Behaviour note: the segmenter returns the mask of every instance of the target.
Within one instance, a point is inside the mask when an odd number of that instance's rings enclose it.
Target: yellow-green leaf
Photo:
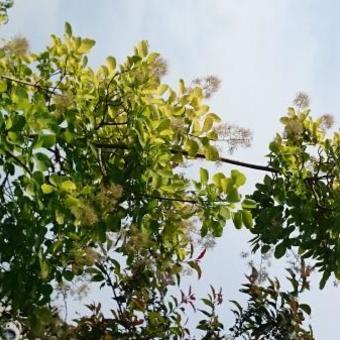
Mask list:
[[[209,178],[209,174],[207,170],[203,168],[200,168],[200,180],[202,184],[206,184],[207,183]]]
[[[116,59],[114,57],[110,56],[106,58],[106,60],[107,66],[110,72],[113,72],[116,68]]]
[[[59,211],[57,210],[55,214],[56,220],[58,224],[62,224],[64,223],[64,219],[65,215]]]
[[[197,135],[199,135],[201,133],[201,129],[199,121],[196,119],[194,119],[192,123],[192,134]]]
[[[184,94],[186,90],[184,81],[185,80],[181,79],[179,81],[179,91],[182,96]]]
[[[207,145],[205,149],[205,156],[207,160],[215,161],[219,159],[219,154],[216,148],[217,147],[215,147],[211,145]]]
[[[44,194],[49,194],[53,192],[54,191],[54,187],[51,185],[45,183],[41,185],[41,189]]]
[[[232,188],[231,189],[228,194],[227,197],[228,201],[231,203],[236,203],[240,201],[240,196],[237,190],[238,189]]]
[[[40,268],[41,272],[40,270],[41,277],[43,280],[47,279],[49,275],[49,267],[47,263],[47,262],[42,259],[40,259]]]
[[[206,115],[206,118],[210,118],[213,119],[214,122],[220,122],[221,120],[221,119],[217,114],[213,113],[210,113]]]
[[[76,186],[72,181],[68,180],[67,180],[63,182],[62,183],[60,187],[62,191],[71,192],[76,190]]]
[[[244,223],[245,227],[250,228],[253,226],[253,221],[251,212],[247,210],[242,210],[242,215],[243,225]]]
[[[40,139],[41,137],[41,143],[42,147],[47,148],[49,148],[56,144],[56,136],[54,135],[43,135],[38,138]]]
[[[158,87],[157,92],[157,93],[160,97],[161,96],[165,93],[168,88],[168,85],[164,84],[162,84]]]
[[[203,131],[206,132],[210,130],[211,130],[212,127],[214,122],[213,118],[209,117],[207,117],[204,122],[203,127]]]
[[[147,56],[148,52],[148,42],[145,40],[141,41],[137,46],[137,51],[139,56],[143,58]]]
[[[0,80],[0,91],[1,93],[6,91],[7,89],[7,84],[6,80]]]
[[[246,181],[246,178],[240,171],[236,170],[232,170],[231,173],[231,177],[234,183],[237,187],[244,185]]]
[[[95,40],[86,38],[87,39],[83,39],[80,46],[78,50],[78,52],[84,54],[90,51],[91,49],[95,44]]]
[[[188,153],[191,156],[195,156],[197,153],[199,149],[199,146],[197,142],[193,140],[189,139],[185,142],[184,148]]]
[[[242,226],[242,218],[241,211],[240,213],[239,211],[234,213],[232,218],[234,225],[236,229],[240,229]]]

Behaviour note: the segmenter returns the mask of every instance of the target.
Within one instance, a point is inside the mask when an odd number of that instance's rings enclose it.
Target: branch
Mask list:
[[[188,133],[187,135],[191,137],[193,137],[199,139],[203,139],[205,138],[209,140],[209,141],[218,142],[227,142],[225,143],[239,142],[239,143],[247,141],[247,138],[231,138],[233,137],[227,138],[216,138],[218,139],[209,138],[206,136],[199,136],[194,134]]]
[[[119,298],[116,293],[116,289],[114,284],[111,279],[110,275],[106,269],[105,269],[104,265],[98,262],[99,263],[96,263],[97,266],[105,276],[106,283],[110,286],[114,296],[114,300],[115,300],[118,306],[120,316],[123,317],[124,313],[123,314],[122,304],[119,299]]]
[[[103,127],[108,126],[119,126],[126,125],[129,123],[125,122],[102,122],[94,129],[97,130]]]
[[[12,158],[24,169],[30,174],[31,174],[31,172],[29,168],[16,156],[10,152],[6,150],[4,151],[7,156]]]
[[[141,196],[147,198],[162,200],[165,201],[178,202],[194,204],[200,204],[200,202],[196,200],[192,199],[187,199],[173,198],[161,196],[152,195],[144,194]]]
[[[223,163],[231,164],[252,169],[257,170],[275,173],[278,173],[278,170],[269,166],[260,165],[231,159],[225,157],[221,157],[217,160]],[[189,156],[188,152],[187,152],[183,150],[176,152],[175,150],[171,150],[172,153],[179,153],[185,156]],[[192,158],[195,158],[206,159],[206,156],[202,154],[195,154],[197,155]]]
[[[55,90],[41,86],[36,83],[32,83],[20,80],[6,76],[2,75],[1,74],[0,78],[4,79],[8,81],[35,88],[50,94],[53,95],[61,95],[57,93],[55,93]]]
[[[278,170],[269,166],[260,165],[251,163],[244,162],[227,158],[225,157],[221,157],[217,160],[223,163],[231,164],[256,170],[265,171],[267,172],[278,173]],[[129,150],[130,148],[125,144],[114,144],[96,143],[97,142],[93,143],[94,146],[103,149],[114,149]],[[183,150],[178,150],[170,149],[170,152],[174,154],[180,154],[184,156],[189,157],[189,153]],[[203,154],[197,154],[194,156],[192,156],[192,158],[201,159],[206,159],[206,156]]]

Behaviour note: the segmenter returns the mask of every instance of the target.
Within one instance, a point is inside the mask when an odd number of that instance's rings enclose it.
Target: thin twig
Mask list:
[[[54,89],[44,87],[37,84],[24,81],[13,78],[7,76],[1,75],[0,78],[23,85],[35,88],[50,94],[53,95],[62,95],[60,94],[56,93],[52,90]]]
[[[31,170],[16,156],[7,150],[5,150],[5,154],[9,157],[13,158],[16,162],[30,174],[31,174]]]

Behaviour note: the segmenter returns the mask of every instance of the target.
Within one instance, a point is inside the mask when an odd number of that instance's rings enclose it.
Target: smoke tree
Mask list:
[[[159,54],[149,52],[147,42],[142,40],[121,66],[111,55],[96,71],[89,66],[87,54],[96,43],[91,39],[75,36],[67,22],[63,38],[52,35],[52,43],[42,53],[31,53],[21,37],[5,43],[0,50],[0,217],[0,299],[2,303],[2,320],[19,319],[28,338],[102,339],[172,339],[189,338],[198,332],[203,339],[225,339],[229,336],[263,339],[274,333],[278,338],[313,339],[312,332],[302,324],[310,306],[298,302],[298,294],[308,288],[306,267],[290,272],[293,291],[281,292],[277,280],[269,280],[269,286],[262,287],[254,269],[243,292],[249,295],[249,306],[243,307],[236,302],[236,324],[229,330],[218,317],[217,308],[222,302],[222,292],[213,287],[208,297],[198,301],[192,289],[172,296],[168,288],[179,285],[183,272],[190,267],[201,278],[200,261],[204,258],[205,249],[197,245],[195,230],[199,232],[199,239],[220,237],[228,220],[237,228],[247,228],[253,235],[253,251],[260,249],[264,254],[275,246],[275,257],[282,257],[288,249],[297,249],[303,258],[316,259],[316,265],[323,273],[322,288],[332,272],[339,278],[338,266],[340,207],[339,168],[339,133],[328,139],[324,128],[325,118],[313,120],[307,107],[294,106],[283,119],[284,133],[276,136],[270,147],[268,165],[257,165],[226,158],[218,149],[219,139],[229,139],[229,148],[233,149],[238,145],[232,131],[240,138],[239,145],[248,146],[250,137],[247,130],[223,125],[219,116],[211,111],[205,100],[209,83],[218,84],[216,79],[195,80],[189,87],[180,79],[178,91],[161,82],[166,66]],[[104,315],[99,304],[90,305],[91,316],[79,318],[73,326],[63,320],[55,306],[53,298],[60,287],[79,278],[109,287],[112,295],[111,315]],[[203,159],[214,163],[221,162],[231,164],[236,168],[227,173],[210,173],[202,166],[197,179],[190,177],[182,168],[189,162],[196,162]],[[246,177],[236,166],[268,172],[251,196],[242,197],[239,190],[245,183]],[[190,307],[203,315],[196,331],[188,329],[185,322],[185,312]]]

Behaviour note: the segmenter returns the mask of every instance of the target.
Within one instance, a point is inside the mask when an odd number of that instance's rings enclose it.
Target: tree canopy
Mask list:
[[[219,319],[216,309],[222,302],[222,293],[213,287],[208,297],[201,300],[200,312],[203,318],[197,326],[201,339],[222,339],[242,337],[252,339],[313,339],[313,333],[303,323],[305,316],[310,314],[310,306],[298,302],[299,293],[309,288],[308,281],[311,269],[304,261],[310,259],[324,275],[319,286],[323,287],[332,273],[339,279],[340,226],[340,139],[337,131],[329,138],[326,133],[329,116],[313,119],[305,102],[297,102],[281,120],[285,132],[276,135],[269,147],[268,165],[256,165],[227,158],[216,145],[226,127],[205,102],[210,87],[217,86],[212,79],[198,80],[189,85],[180,79],[177,91],[162,82],[166,64],[158,53],[150,53],[147,41],[141,41],[121,66],[112,55],[96,70],[89,66],[87,55],[95,44],[94,40],[73,35],[71,24],[66,23],[64,37],[52,36],[52,43],[42,53],[31,53],[23,38],[4,43],[0,51],[0,217],[0,297],[3,307],[2,319],[10,318],[20,321],[28,338],[103,339],[168,339],[190,338],[191,331],[186,325],[184,312],[188,308],[198,308],[195,295],[191,290],[174,295],[170,287],[179,286],[183,272],[190,267],[201,277],[200,262],[207,251],[196,242],[207,237],[219,238],[228,220],[238,229],[246,227],[252,235],[252,250],[266,253],[273,249],[275,257],[280,258],[290,249],[297,250],[303,261],[296,271],[289,270],[292,291],[282,291],[277,279],[269,279],[267,287],[260,279],[258,271],[254,267],[242,291],[249,296],[248,306],[244,307],[234,300],[236,323],[228,330]],[[92,315],[80,318],[73,326],[62,319],[53,303],[57,289],[78,277],[110,287],[112,294],[112,315],[104,315],[99,305],[89,305]],[[198,178],[192,178],[185,170],[185,164],[202,160],[227,163],[235,168],[228,173],[220,172],[211,173],[201,166]],[[236,166],[267,172],[262,183],[257,183],[255,192],[244,197],[239,193],[247,178]]]

